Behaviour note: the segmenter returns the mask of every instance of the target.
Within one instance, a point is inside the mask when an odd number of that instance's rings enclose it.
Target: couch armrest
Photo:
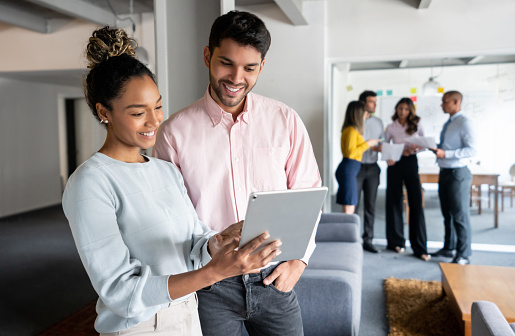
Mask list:
[[[315,240],[317,242],[360,242],[360,219],[356,214],[333,213],[323,213],[320,219]]]
[[[359,329],[361,310],[361,277],[355,273],[337,270],[312,270],[306,269],[296,285],[294,289],[301,308],[305,336],[315,336],[319,335],[330,336],[357,336],[359,333]]]
[[[472,336],[504,336],[515,335],[515,333],[510,326],[495,303],[487,301],[476,301],[472,303],[471,314],[471,332]]]

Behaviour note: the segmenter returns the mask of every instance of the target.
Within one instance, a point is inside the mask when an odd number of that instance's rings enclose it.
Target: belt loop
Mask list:
[[[154,331],[161,331],[162,329],[162,318],[161,313],[162,315],[162,309],[160,309],[155,315],[155,327]]]

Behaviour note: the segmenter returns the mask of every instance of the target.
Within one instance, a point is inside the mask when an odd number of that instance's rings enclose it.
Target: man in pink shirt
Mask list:
[[[220,231],[228,226],[245,218],[248,196],[251,192],[316,187],[321,186],[321,180],[311,143],[304,125],[295,111],[283,103],[250,92],[263,68],[271,39],[270,34],[262,21],[255,15],[245,12],[232,11],[218,18],[212,27],[208,45],[204,50],[204,61],[209,70],[210,82],[204,97],[173,115],[161,125],[154,151],[154,156],[174,163],[182,172],[187,190],[200,219],[214,230]],[[243,322],[250,335],[302,335],[302,323],[299,306],[293,288],[303,272],[314,248],[314,234],[305,258],[271,265],[260,272],[227,279],[199,292],[199,312],[204,335],[240,335]]]

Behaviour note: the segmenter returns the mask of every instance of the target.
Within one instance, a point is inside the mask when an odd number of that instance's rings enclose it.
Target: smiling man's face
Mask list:
[[[209,69],[210,85],[210,93],[212,97],[224,111],[234,114],[240,113],[243,109],[246,95],[252,90],[264,65],[264,59],[262,60],[260,51],[251,46],[242,46],[231,39],[223,39],[219,47],[215,47],[212,55],[207,46],[204,51],[204,60]]]

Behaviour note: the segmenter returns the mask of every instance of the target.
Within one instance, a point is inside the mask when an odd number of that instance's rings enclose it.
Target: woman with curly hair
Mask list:
[[[63,206],[82,262],[99,297],[96,308],[98,314],[94,328],[102,335],[154,335],[157,331],[161,335],[202,335],[198,313],[196,291],[229,277],[256,271],[267,264],[280,253],[278,241],[273,242],[260,252],[251,255],[262,242],[268,238],[268,234],[263,234],[239,250],[235,250],[238,245],[241,223],[233,224],[218,235],[199,220],[187,194],[182,177],[177,168],[171,163],[143,155],[139,152],[154,145],[158,128],[163,118],[161,98],[153,75],[147,67],[134,57],[136,44],[123,30],[105,27],[95,31],[89,41],[87,52],[90,70],[85,81],[85,96],[93,115],[108,131],[104,145],[77,169],[69,179],[63,197]]]
[[[392,117],[393,122],[387,126],[385,132],[386,142],[406,145],[399,161],[388,160],[386,200],[386,225],[387,249],[400,253],[404,252],[405,244],[402,208],[403,185],[406,187],[409,207],[409,234],[411,246],[416,257],[426,261],[430,259],[427,249],[427,243],[425,219],[422,204],[422,192],[418,169],[418,163],[416,154],[419,148],[406,142],[406,139],[414,135],[423,136],[424,132],[420,124],[420,117],[416,115],[413,101],[409,98],[403,98],[395,105],[395,111]]]

